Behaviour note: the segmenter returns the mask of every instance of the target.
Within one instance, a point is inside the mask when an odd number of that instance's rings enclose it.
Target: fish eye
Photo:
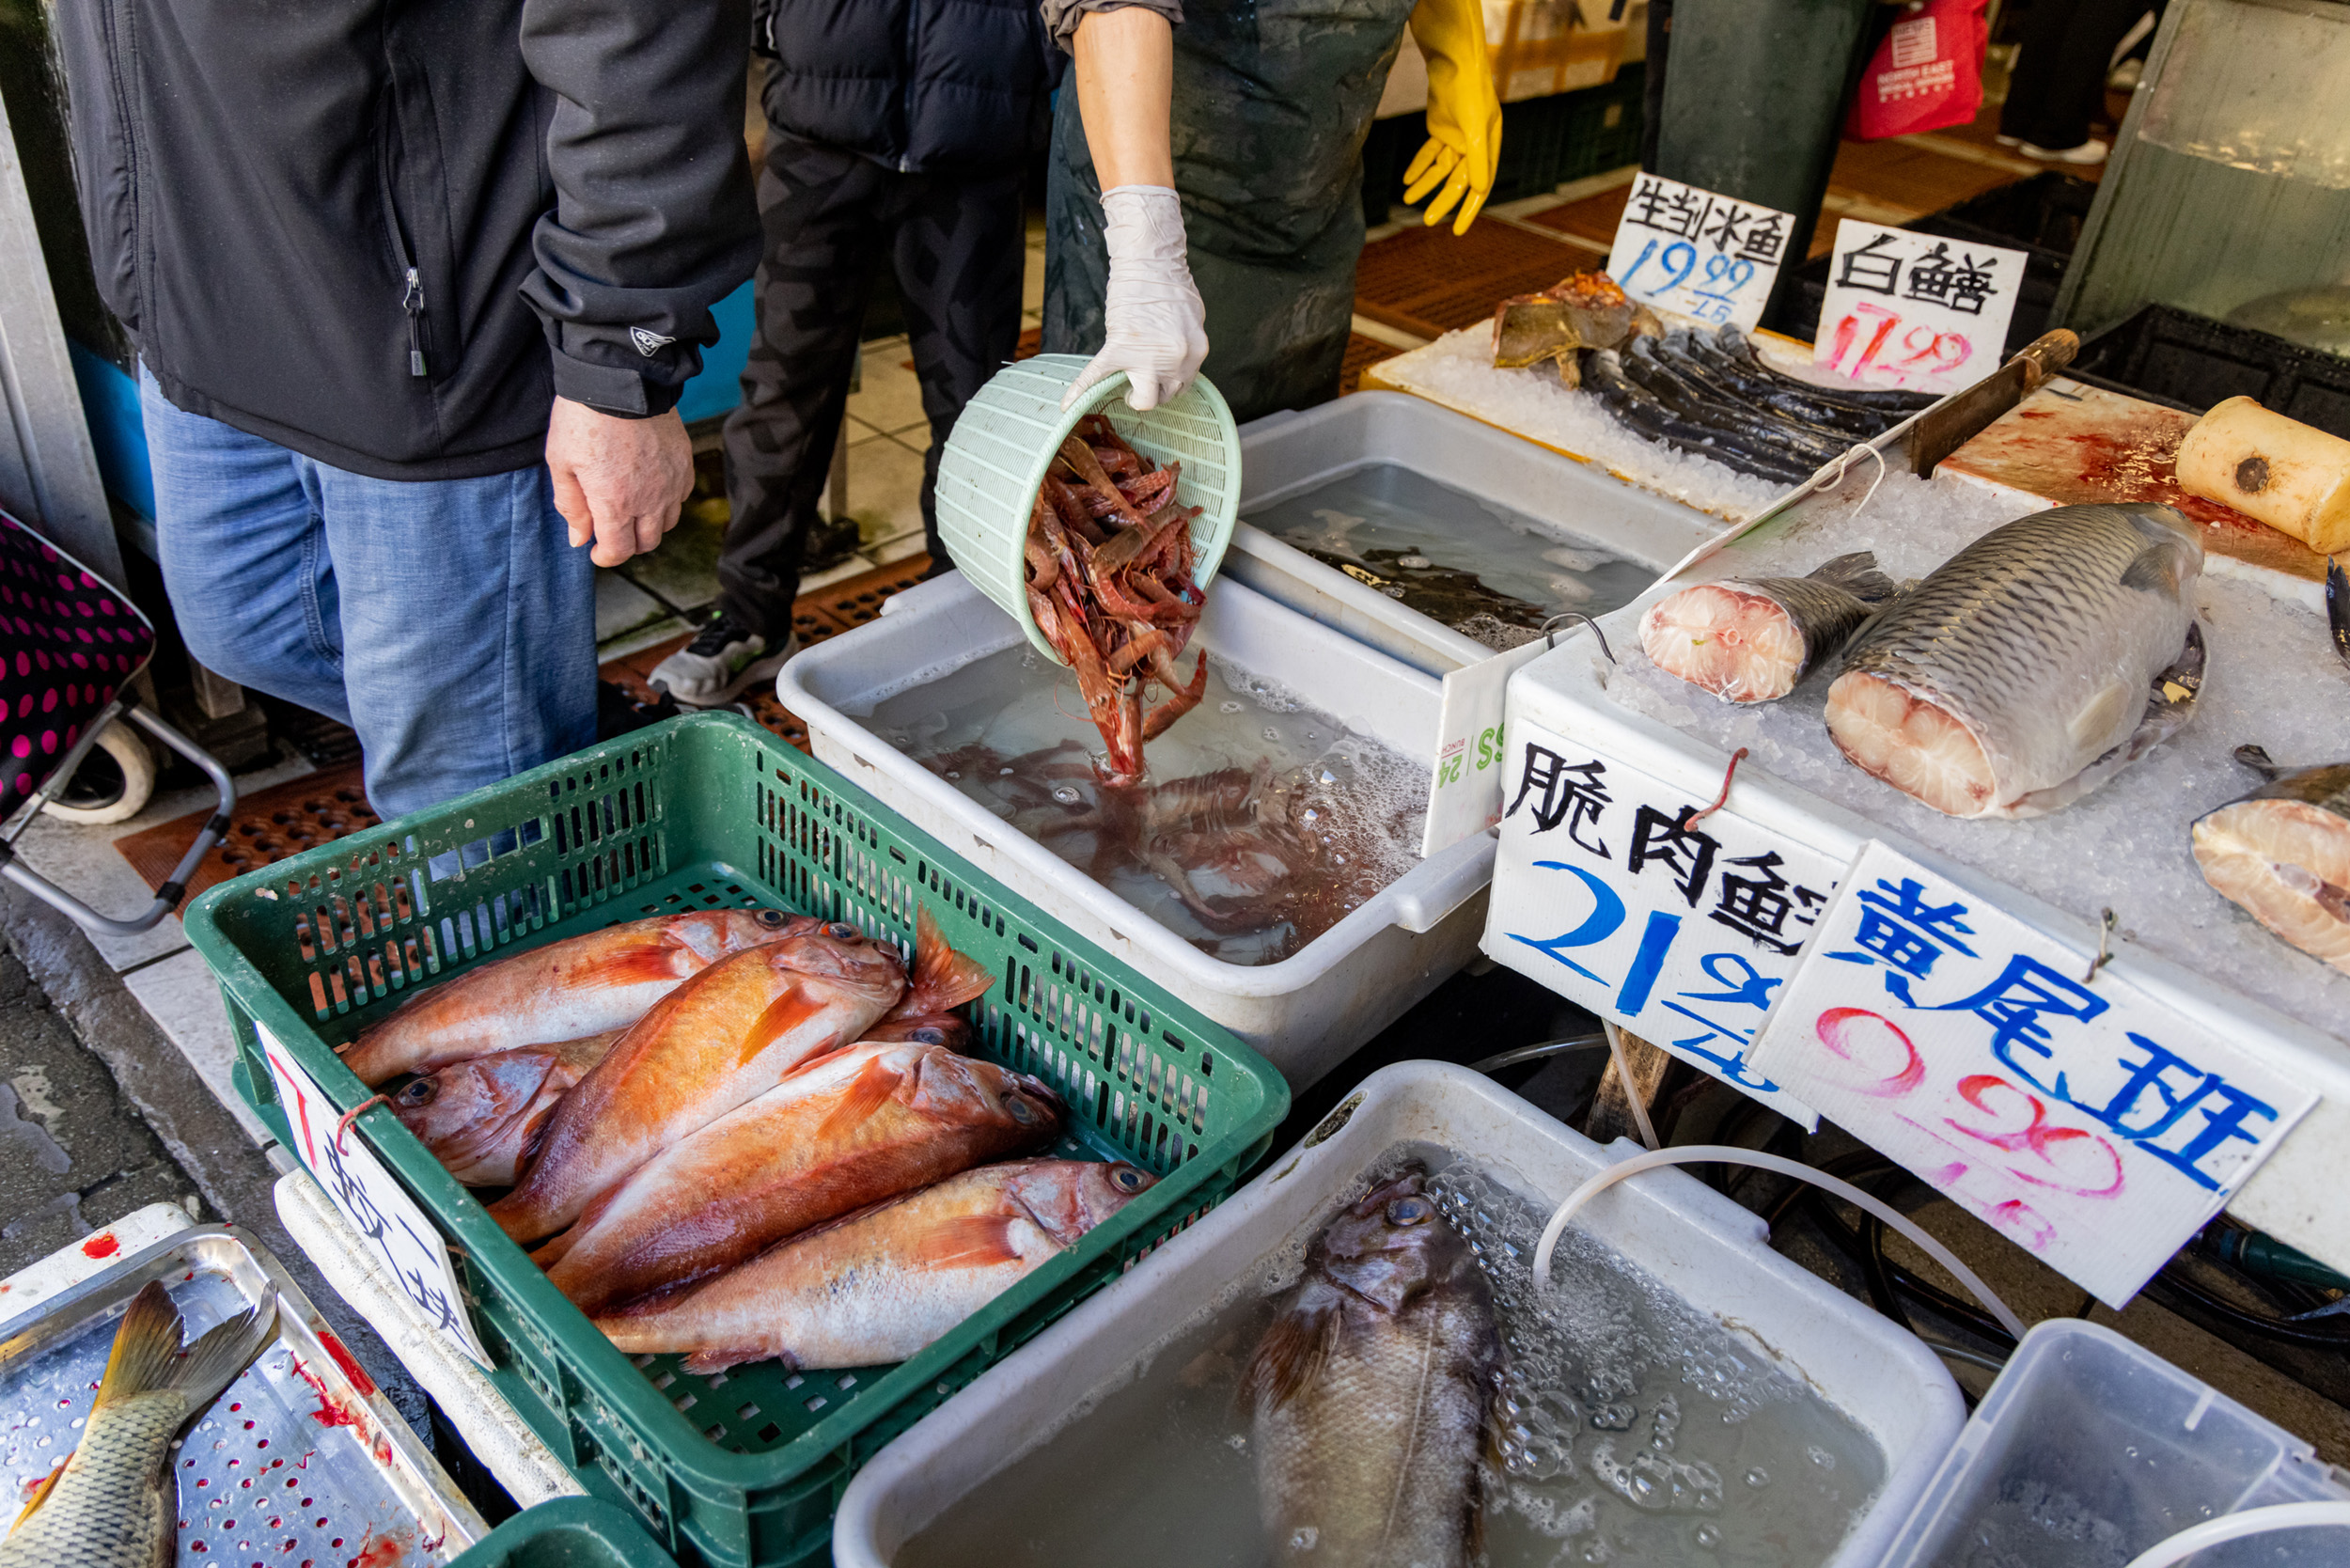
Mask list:
[[[862,933],[855,926],[843,922],[834,922],[824,927],[826,934],[838,940],[845,941],[854,940],[861,936]]]
[[[1132,1194],[1141,1192],[1147,1184],[1142,1172],[1130,1165],[1120,1165],[1115,1166],[1110,1173],[1110,1180],[1113,1185],[1122,1192]]]
[[[1392,1200],[1386,1207],[1386,1214],[1389,1222],[1398,1225],[1418,1225],[1432,1218],[1435,1212],[1434,1205],[1423,1197],[1410,1196]]]
[[[755,917],[759,923],[771,929],[778,928],[784,925],[789,917],[781,911],[770,909],[762,909],[756,912]]]
[[[437,1095],[438,1082],[432,1077],[421,1077],[414,1080],[400,1090],[395,1097],[399,1104],[413,1107],[430,1103]]]
[[[934,1045],[945,1045],[948,1042],[948,1033],[944,1028],[936,1026],[925,1026],[912,1031],[910,1038],[914,1043]]]
[[[1006,1103],[1010,1115],[1017,1121],[1027,1122],[1035,1120],[1035,1111],[1026,1099],[1017,1094],[1007,1097]]]

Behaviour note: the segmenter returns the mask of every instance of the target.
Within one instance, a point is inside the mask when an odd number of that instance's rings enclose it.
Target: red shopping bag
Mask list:
[[[1852,139],[1875,140],[1969,123],[1982,105],[1982,71],[1988,33],[1984,13],[1987,0],[1915,0],[1903,8],[1864,71],[1844,133]]]

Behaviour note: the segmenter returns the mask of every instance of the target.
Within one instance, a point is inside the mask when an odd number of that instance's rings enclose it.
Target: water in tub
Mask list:
[[[1548,1568],[1606,1562],[1651,1568],[1814,1568],[1828,1559],[1884,1478],[1885,1457],[1864,1432],[1703,1311],[1575,1231],[1558,1248],[1552,1294],[1536,1295],[1530,1258],[1545,1215],[1496,1173],[1444,1149],[1411,1144],[1393,1151],[1344,1198],[1351,1200],[1410,1158],[1427,1164],[1442,1213],[1473,1242],[1492,1287],[1506,1359],[1500,1435],[1508,1458],[1488,1450],[1481,1474],[1484,1539],[1489,1568]],[[1250,1269],[1198,1317],[1137,1359],[1123,1382],[1095,1393],[1039,1443],[952,1505],[894,1556],[894,1568],[939,1568],[981,1560],[1006,1568],[1071,1568],[1112,1561],[1133,1568],[1262,1568],[1277,1556],[1261,1523],[1250,1420],[1235,1403],[1243,1370],[1299,1276],[1305,1246],[1340,1205],[1338,1201]]]
[[[1653,581],[1655,572],[1530,518],[1399,466],[1373,463],[1250,513],[1246,521],[1407,606],[1493,647],[1505,649],[1530,640],[1550,617],[1570,609],[1597,617],[1630,602]]]
[[[986,655],[878,701],[869,718],[873,731],[1157,921],[1225,963],[1258,965],[1290,956],[1418,863],[1429,767],[1313,712],[1267,681],[1214,660],[1202,702],[1145,748],[1150,776],[1143,785],[1113,791],[1099,783],[1090,758],[1101,745],[1070,673],[1023,644]]]

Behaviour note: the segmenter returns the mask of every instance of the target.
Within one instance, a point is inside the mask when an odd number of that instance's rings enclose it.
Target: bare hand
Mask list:
[[[546,448],[556,507],[568,523],[571,545],[594,544],[590,558],[599,567],[617,567],[634,555],[653,551],[677,522],[694,481],[691,440],[675,411],[646,418],[621,418],[559,397],[553,401]]]

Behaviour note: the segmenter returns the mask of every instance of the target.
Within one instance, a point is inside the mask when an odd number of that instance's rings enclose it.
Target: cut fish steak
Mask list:
[[[1873,553],[1863,551],[1835,557],[1801,578],[1731,579],[1693,586],[1653,604],[1642,617],[1638,633],[1644,651],[1660,669],[1732,703],[1748,703],[1780,698],[1837,654],[1861,627],[1898,593],[1898,586],[1877,570]]]
[[[1837,746],[1857,766],[1938,810],[1956,817],[2030,817],[2056,810],[2087,794],[2189,720],[2201,687],[2205,649],[2191,598],[2204,557],[2197,529],[2169,507],[2133,503],[2063,507],[2002,525],[1967,546],[1904,595],[1856,637],[1826,699],[1825,721]]]
[[[2256,746],[2238,750],[2238,758],[2269,776],[2261,788],[2203,816],[2192,827],[2193,854],[2205,881],[2288,944],[2350,976],[2350,760],[2285,771],[2275,768]]]

